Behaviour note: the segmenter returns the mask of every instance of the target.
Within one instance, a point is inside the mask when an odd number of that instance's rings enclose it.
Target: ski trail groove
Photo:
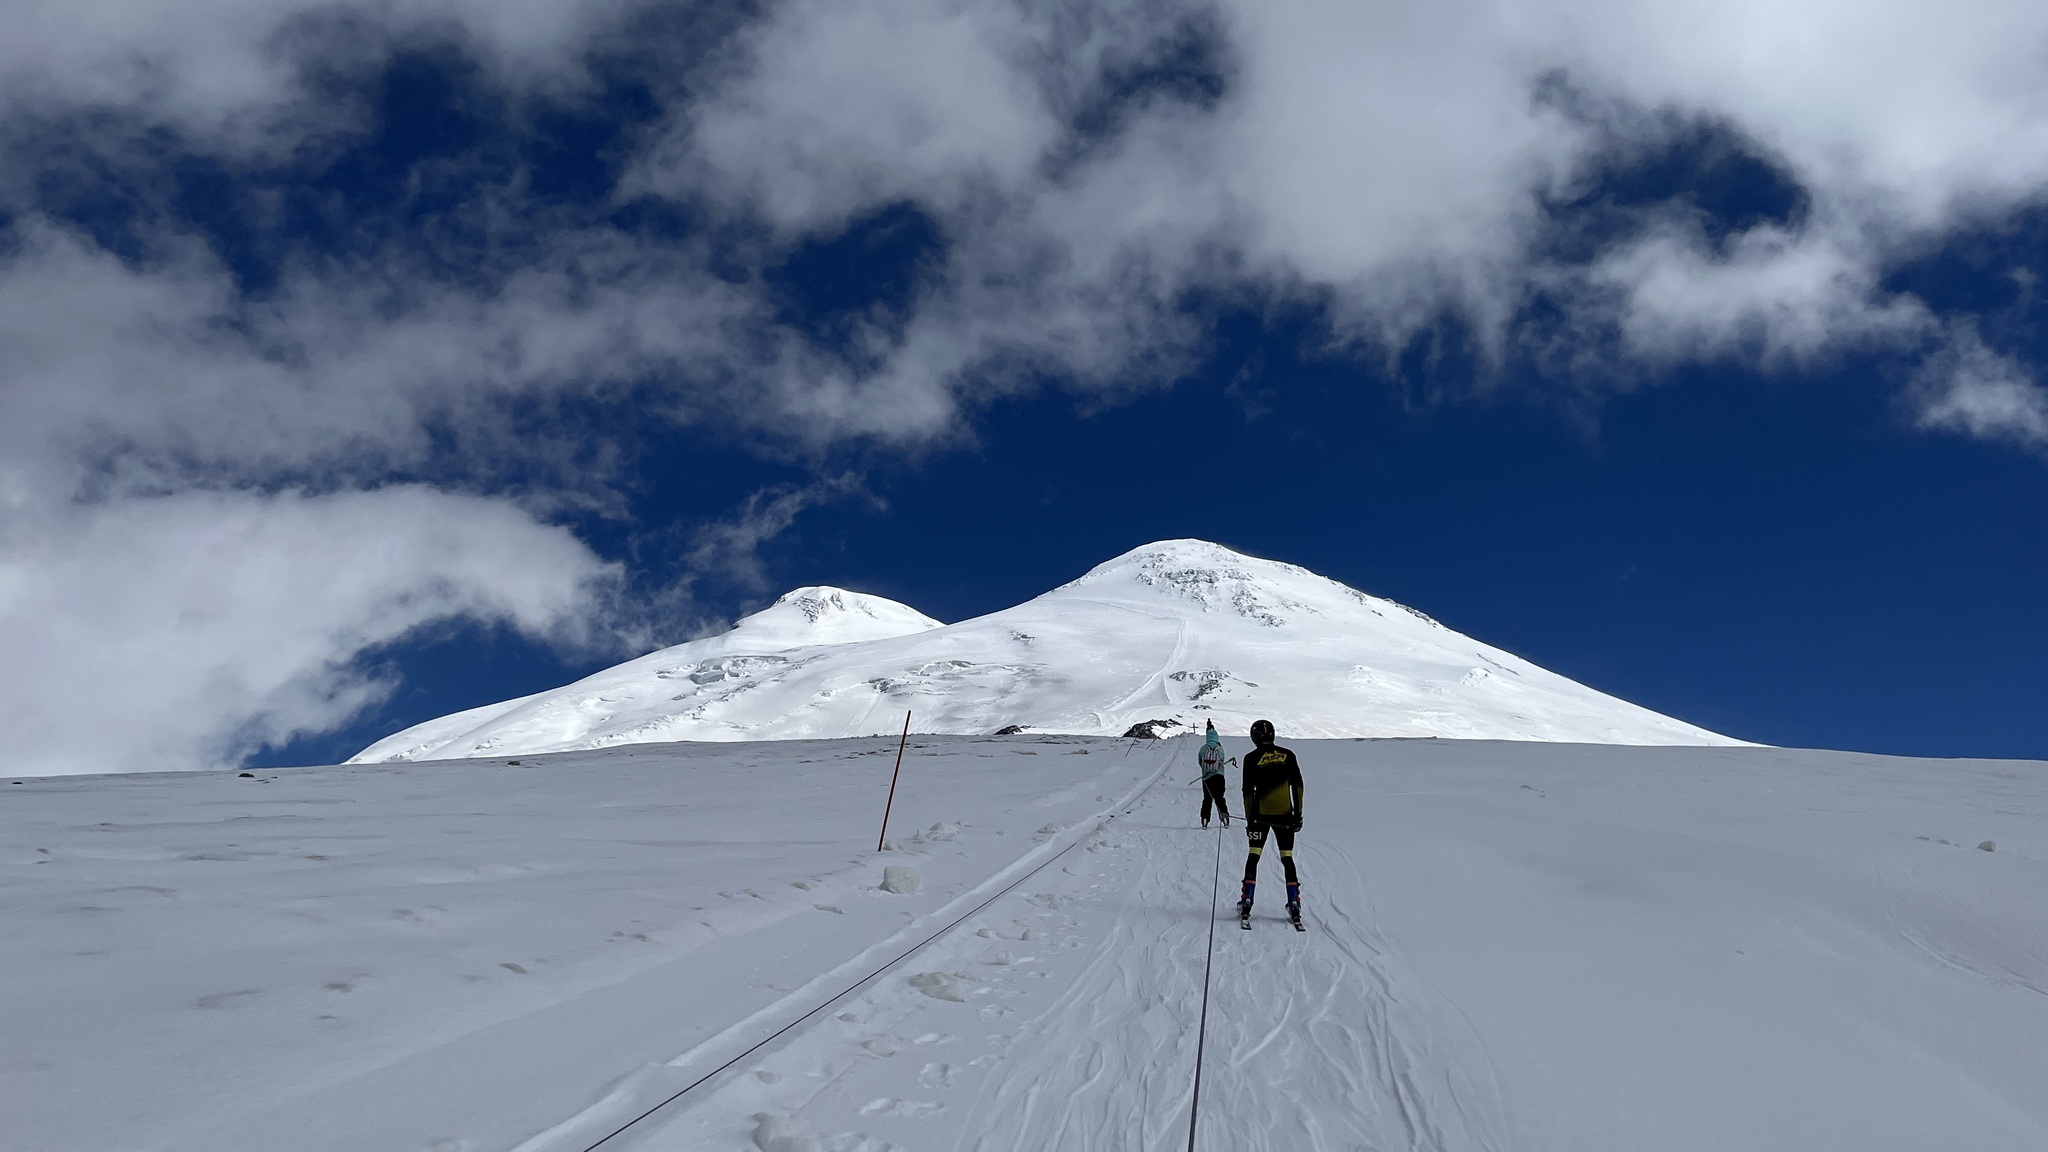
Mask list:
[[[1074,837],[1069,843],[948,920],[943,926],[811,1007],[748,1048],[741,1051],[583,1147],[582,1152],[595,1152],[714,1080],[744,1060],[763,1051],[787,1034],[797,1031],[831,1007],[871,984],[896,966],[943,937],[1071,852],[1108,824],[1138,807],[1173,765],[1176,757],[1169,754],[1150,778],[1112,806],[1096,815],[1094,831]]]
[[[1191,1095],[1188,1142],[1188,1152],[1195,1152],[1200,1109],[1201,1076],[1206,1036],[1211,973],[1213,968],[1215,941],[1216,903],[1220,881],[1220,870],[1222,835],[1218,827],[1216,859],[1212,875],[1211,903],[1203,980],[1202,1006],[1198,1023],[1193,1086]]]
[[[1180,800],[1150,793],[1120,828],[1119,889],[1097,923],[1092,952],[1066,989],[1021,1027],[1000,1071],[980,1087],[963,1122],[960,1146],[982,1152],[1148,1150],[1188,1149],[1198,1129],[1206,1147],[1279,1152],[1499,1152],[1507,1146],[1501,1103],[1483,1047],[1457,1009],[1411,972],[1371,924],[1364,877],[1342,849],[1313,840],[1303,841],[1304,879],[1311,887],[1311,932],[1299,936],[1277,915],[1256,916],[1251,933],[1231,933],[1210,952],[1204,947],[1198,850]],[[1214,847],[1208,909],[1216,907],[1222,839]]]
[[[1040,1013],[1022,1025],[999,1076],[986,1081],[970,1106],[961,1131],[976,1134],[967,1146],[979,1152],[1185,1148],[1184,1109],[1191,1107],[1199,1008],[1203,913],[1214,909],[1214,887],[1203,889],[1187,848],[1187,829],[1161,822],[1170,806],[1185,820],[1184,800],[1148,794],[1119,832],[1146,845],[1136,855],[1136,873],[1113,897],[1114,909],[1083,966]],[[1048,1115],[1040,1100],[1057,1102]]]

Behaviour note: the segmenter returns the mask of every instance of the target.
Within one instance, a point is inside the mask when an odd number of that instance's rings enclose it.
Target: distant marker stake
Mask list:
[[[881,852],[886,839],[886,827],[893,804],[893,797],[900,771],[912,712],[907,710],[903,733],[899,743],[899,752],[892,778],[880,834],[878,835],[877,852]]]

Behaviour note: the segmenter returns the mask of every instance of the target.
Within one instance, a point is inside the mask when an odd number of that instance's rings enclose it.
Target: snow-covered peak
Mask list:
[[[649,654],[554,691],[433,721],[381,741],[357,756],[364,761],[518,754],[656,741],[830,738],[878,733],[901,724],[906,709],[921,733],[984,733],[1008,730],[1108,735],[1199,730],[1205,721],[1241,734],[1255,718],[1271,719],[1287,738],[1411,736],[1656,744],[1739,743],[1585,687],[1450,629],[1399,603],[1372,596],[1297,566],[1251,557],[1203,540],[1170,540],[1139,547],[1017,607],[946,626],[887,599],[825,587],[797,589],[726,633]]]
[[[1047,594],[1044,598],[1078,597],[1134,603],[1150,602],[1165,610],[1239,617],[1266,627],[1284,627],[1362,606],[1399,607],[1298,566],[1249,556],[1210,541],[1179,539],[1146,544],[1100,565],[1078,579]]]
[[[901,603],[882,597],[829,586],[807,586],[785,593],[770,606],[740,619],[732,630],[723,637],[734,650],[740,647],[771,651],[822,644],[851,643],[910,635],[944,626],[940,622]]]
[[[1175,572],[1233,573],[1237,578],[1253,578],[1253,566],[1302,573],[1306,570],[1248,556],[1216,543],[1190,538],[1183,538],[1146,544],[1097,565],[1087,573],[1064,587],[1071,588],[1105,584],[1121,578],[1128,579],[1141,573],[1154,575]]]

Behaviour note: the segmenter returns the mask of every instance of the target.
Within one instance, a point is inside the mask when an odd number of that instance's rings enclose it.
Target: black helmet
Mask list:
[[[1255,744],[1262,746],[1272,744],[1275,739],[1275,730],[1273,725],[1270,721],[1262,719],[1253,723],[1250,732],[1251,737]]]

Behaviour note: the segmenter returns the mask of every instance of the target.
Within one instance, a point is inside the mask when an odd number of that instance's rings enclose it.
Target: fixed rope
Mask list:
[[[732,1057],[585,1147],[584,1152],[594,1152],[650,1117],[661,1111],[789,1032],[875,980],[894,967],[1062,858],[1089,838],[1084,834],[909,948],[775,1031],[744,1051]],[[1164,766],[1138,793],[1131,807],[1164,776]],[[1104,825],[1118,817],[1113,813],[1103,819]],[[1211,934],[1213,947],[1213,907]]]
[[[1217,898],[1220,887],[1220,865],[1223,836],[1219,827],[1216,851],[1216,861],[1212,875],[1212,896],[1202,1000],[1198,1028],[1198,1039],[1187,1148],[1189,1152],[1195,1151],[1199,1117],[1199,1100],[1206,1033],[1206,1021],[1213,961]]]

